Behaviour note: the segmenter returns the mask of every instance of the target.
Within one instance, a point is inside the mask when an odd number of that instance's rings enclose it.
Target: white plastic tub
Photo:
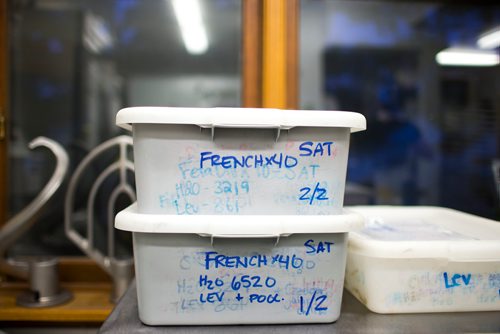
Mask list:
[[[186,216],[139,214],[135,204],[116,215],[115,228],[133,232],[139,315],[142,322],[149,325],[263,324],[284,323],[333,322],[339,317],[344,281],[347,236],[348,232],[362,227],[363,218],[356,214],[342,214],[330,216],[215,216]]]
[[[345,284],[347,289],[371,310],[378,313],[456,312],[460,311],[485,311],[500,310],[500,223],[450,209],[435,207],[385,207],[354,207],[350,208],[366,217],[365,229],[350,234]]]
[[[295,215],[340,214],[342,209],[346,174],[350,132],[365,130],[366,120],[361,114],[349,112],[230,108],[191,108],[137,107],[122,109],[117,115],[117,125],[133,130],[135,170],[138,208],[141,213],[185,215],[278,215],[282,214]]]

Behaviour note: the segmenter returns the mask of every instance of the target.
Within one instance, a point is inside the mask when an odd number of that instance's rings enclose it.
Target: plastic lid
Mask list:
[[[363,217],[356,213],[348,212],[338,215],[311,216],[285,215],[242,215],[238,216],[230,215],[167,215],[145,214],[138,213],[136,202],[116,215],[115,225],[117,229],[135,232],[152,233],[184,233],[197,234],[205,236],[238,237],[283,236],[294,234],[313,233],[343,233],[363,228]]]
[[[349,207],[349,209],[362,215],[365,219],[365,226],[362,230],[349,234],[349,252],[377,258],[416,258],[443,259],[447,261],[500,261],[500,223],[487,219],[455,210],[439,207],[370,206]]]
[[[193,124],[204,128],[223,127],[277,128],[286,130],[297,126],[320,127],[345,127],[350,128],[352,132],[366,130],[366,118],[359,113],[343,111],[309,110],[292,110],[245,108],[184,108],[162,107],[133,107],[120,110],[116,117],[116,124],[121,127],[130,130],[130,124]]]

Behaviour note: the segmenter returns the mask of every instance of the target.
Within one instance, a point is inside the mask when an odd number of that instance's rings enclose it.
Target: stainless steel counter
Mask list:
[[[169,326],[153,327],[142,324],[138,317],[138,308],[135,283],[134,281],[101,328],[99,333],[181,333],[185,334],[192,333],[200,334],[205,333],[247,333],[251,334],[268,333],[285,333],[290,334],[301,333],[432,333],[500,333],[500,312],[439,313],[427,314],[411,314],[383,315],[374,313],[370,311],[353,297],[349,292],[345,291],[342,304],[341,316],[337,322],[329,324],[272,325],[211,326]]]

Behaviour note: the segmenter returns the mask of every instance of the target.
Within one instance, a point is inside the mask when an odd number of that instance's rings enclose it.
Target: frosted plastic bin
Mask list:
[[[410,313],[433,312],[482,311],[500,310],[500,223],[454,210],[436,207],[373,207],[354,207],[350,208],[366,217],[365,229],[349,234],[349,242],[345,284],[347,289],[371,310],[378,313]]]
[[[115,228],[133,232],[133,236],[139,315],[142,322],[149,325],[265,324],[282,323],[333,322],[339,317],[343,290],[348,232],[362,227],[363,219],[360,215],[351,213],[328,216],[227,216],[186,216],[139,214],[135,204],[116,215]]]
[[[138,209],[141,213],[187,215],[246,215],[254,214],[272,215],[287,214],[295,215],[340,214],[342,209],[347,166],[350,132],[366,129],[366,120],[361,114],[348,112],[229,108],[193,108],[138,107],[122,109],[118,112],[116,121],[119,126],[133,130],[135,170]]]

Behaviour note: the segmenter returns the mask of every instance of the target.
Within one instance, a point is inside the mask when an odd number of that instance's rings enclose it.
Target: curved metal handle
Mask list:
[[[132,146],[132,136],[119,136],[108,140],[94,148],[78,165],[70,179],[65,198],[65,230],[66,236],[88,256],[113,278],[114,283],[112,301],[117,301],[125,291],[133,277],[133,258],[120,259],[115,256],[115,239],[113,226],[115,205],[118,197],[124,193],[133,203],[135,199],[135,192],[127,182],[127,171],[134,171],[134,166],[127,156],[127,147]],[[96,178],[91,187],[87,203],[87,217],[86,222],[87,230],[85,234],[81,234],[73,225],[76,190],[83,174],[90,165],[104,152],[113,148],[119,148],[119,156],[118,160],[106,167]],[[94,243],[94,228],[95,222],[94,207],[96,203],[97,194],[106,179],[115,172],[119,172],[119,184],[112,192],[107,205],[107,217],[108,239],[107,252],[101,251]]]
[[[132,145],[132,137],[128,136],[120,136],[111,139],[95,147],[79,164],[70,179],[65,198],[65,228],[66,236],[88,256],[92,259],[105,271],[112,275],[111,262],[115,260],[114,254],[114,250],[109,254],[105,254],[95,247],[94,242],[94,208],[97,192],[107,177],[113,173],[118,171],[120,174],[120,183],[111,196],[111,200],[108,204],[108,217],[112,219],[107,223],[111,227],[109,232],[113,232],[113,214],[110,214],[118,196],[123,193],[130,197],[131,201],[135,201],[135,193],[127,183],[126,174],[128,170],[133,171],[134,167],[133,163],[127,159],[126,147]],[[91,188],[87,205],[87,231],[86,235],[82,235],[72,226],[75,195],[77,186],[84,172],[88,167],[100,154],[114,147],[119,147],[119,159],[110,165],[98,176]],[[108,249],[114,248],[114,238],[110,238],[113,245],[109,245]]]
[[[24,279],[28,279],[27,265],[25,268],[8,263],[5,258],[5,254],[8,248],[25,232],[36,222],[32,219],[36,213],[40,211],[58,189],[62,183],[68,169],[69,163],[69,159],[67,153],[61,145],[54,141],[45,137],[38,137],[29,143],[29,149],[34,149],[41,146],[48,148],[56,158],[56,167],[50,179],[42,190],[31,203],[9,220],[7,222],[0,231],[0,271],[8,274],[14,276]]]

